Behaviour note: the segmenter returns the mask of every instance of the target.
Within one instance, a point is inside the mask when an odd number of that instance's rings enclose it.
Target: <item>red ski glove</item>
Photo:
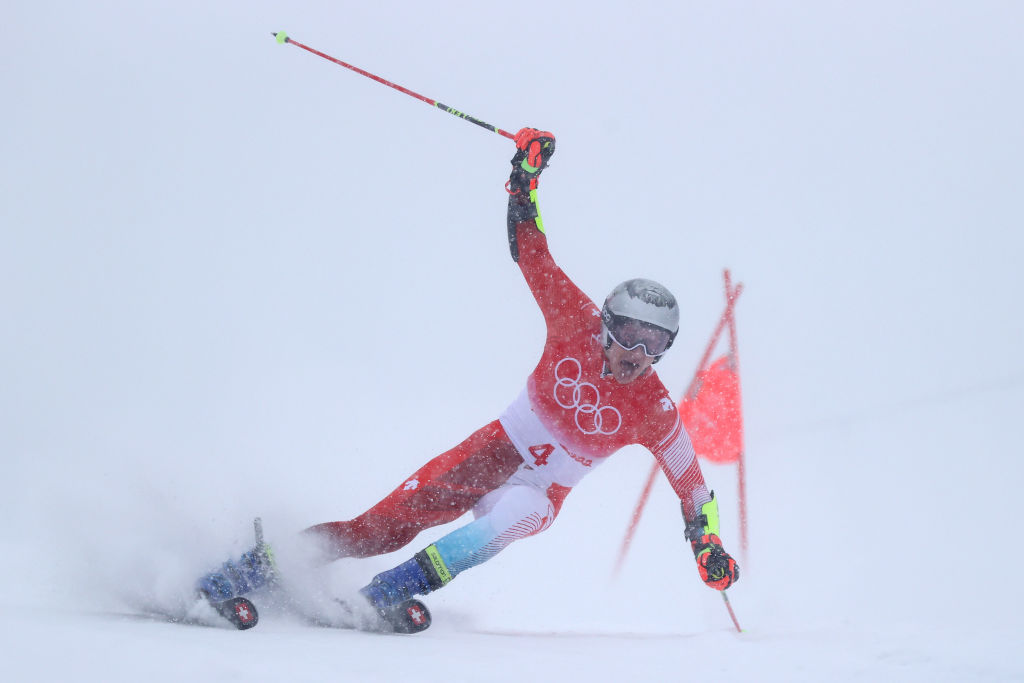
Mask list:
[[[516,134],[514,139],[518,150],[525,153],[519,158],[518,166],[531,178],[536,177],[547,165],[555,150],[555,139],[552,133],[531,128],[523,128]]]
[[[698,566],[698,570],[703,581],[710,587],[720,590],[725,590],[734,584],[739,578],[739,567],[733,558],[725,552],[717,535],[709,534],[691,542]]]

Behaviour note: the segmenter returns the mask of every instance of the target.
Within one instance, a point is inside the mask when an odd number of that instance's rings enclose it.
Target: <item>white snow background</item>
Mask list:
[[[0,105],[0,660],[5,681],[323,680],[1022,681],[1021,463],[1024,138],[1024,6],[1017,2],[558,2],[529,5],[458,2],[16,2],[5,4]],[[681,394],[722,308],[722,268],[747,286],[737,308],[746,427],[751,545],[741,580],[729,594],[745,633],[735,634],[719,596],[700,583],[671,491],[660,479],[621,577],[611,580],[613,560],[652,458],[642,449],[625,449],[572,492],[556,525],[428,597],[435,626],[417,637],[384,636],[311,628],[271,613],[250,633],[127,619],[132,595],[172,601],[203,571],[247,548],[256,514],[281,549],[300,528],[361,513],[425,461],[490,420],[517,394],[541,352],[543,321],[506,247],[504,215],[511,142],[271,37],[277,31],[508,130],[529,124],[555,131],[559,148],[540,185],[552,253],[568,274],[596,300],[626,277],[651,276],[675,290],[685,311],[681,335],[658,373]],[[442,535],[436,528],[394,556],[337,562],[322,578],[325,591],[353,588]],[[734,470],[706,465],[704,474],[721,499],[726,547],[740,557]]]

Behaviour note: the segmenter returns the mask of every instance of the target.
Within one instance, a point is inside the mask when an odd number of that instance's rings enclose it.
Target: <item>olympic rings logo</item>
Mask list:
[[[574,420],[577,427],[584,435],[613,435],[622,427],[622,419],[620,411],[612,406],[600,406],[601,397],[597,388],[589,382],[582,382],[582,365],[578,359],[567,357],[559,361],[554,368],[554,373],[556,382],[553,389],[553,397],[558,405],[567,410],[575,410]],[[575,365],[575,372],[570,368]]]

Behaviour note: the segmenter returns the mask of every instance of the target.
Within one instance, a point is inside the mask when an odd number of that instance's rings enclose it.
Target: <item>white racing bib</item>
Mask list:
[[[595,467],[603,462],[605,458],[584,457],[567,451],[546,428],[531,407],[527,391],[525,388],[514,402],[503,412],[499,419],[508,436],[525,462],[512,478],[545,489],[553,483],[572,488]]]

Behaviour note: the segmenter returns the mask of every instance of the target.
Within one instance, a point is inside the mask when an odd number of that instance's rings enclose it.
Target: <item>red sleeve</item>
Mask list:
[[[667,436],[658,442],[648,445],[672,487],[681,500],[686,521],[693,520],[699,507],[711,500],[711,496],[706,486],[693,446],[677,411],[673,411],[675,421]]]
[[[563,330],[570,331],[578,329],[582,318],[592,319],[594,304],[568,277],[554,261],[548,249],[545,235],[538,230],[534,222],[530,220],[516,225],[519,254],[518,264],[534,297],[542,312],[550,334]]]

